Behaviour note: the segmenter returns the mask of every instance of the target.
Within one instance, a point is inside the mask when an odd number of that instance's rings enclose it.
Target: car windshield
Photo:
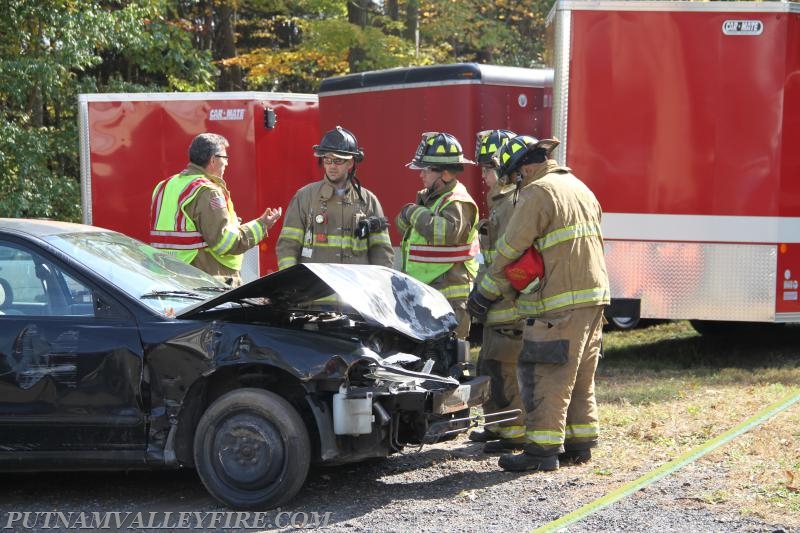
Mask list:
[[[116,232],[81,232],[52,235],[45,238],[47,242],[87,267],[97,275],[112,283],[133,298],[137,299],[163,315],[172,316],[182,308],[208,298],[228,288],[224,284],[204,272],[146,244]]]

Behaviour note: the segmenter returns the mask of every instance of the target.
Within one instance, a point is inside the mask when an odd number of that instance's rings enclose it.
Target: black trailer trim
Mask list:
[[[463,84],[504,85],[515,86],[544,87],[552,85],[552,70],[542,69],[533,69],[472,63],[458,63],[454,64],[399,68],[371,71],[323,79],[320,85],[318,97],[367,91]]]

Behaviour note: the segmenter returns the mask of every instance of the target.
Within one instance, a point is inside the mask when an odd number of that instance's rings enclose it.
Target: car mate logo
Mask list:
[[[237,108],[235,109],[211,109],[209,112],[209,120],[244,120],[245,110],[244,108]]]
[[[722,25],[722,30],[725,35],[761,35],[763,31],[764,27],[763,23],[759,20],[725,20]]]

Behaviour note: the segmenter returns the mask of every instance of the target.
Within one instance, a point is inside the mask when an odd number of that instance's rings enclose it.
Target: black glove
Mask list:
[[[386,217],[370,216],[358,221],[357,225],[354,232],[354,237],[361,239],[365,239],[369,234],[383,231],[388,228],[388,220]]]
[[[410,221],[411,215],[414,209],[420,204],[408,203],[401,209],[399,216],[404,221],[410,225]]]
[[[496,300],[491,300],[480,293],[477,288],[473,288],[469,296],[467,303],[467,309],[470,315],[474,317],[479,322],[483,322],[486,318],[488,314],[489,308]]]

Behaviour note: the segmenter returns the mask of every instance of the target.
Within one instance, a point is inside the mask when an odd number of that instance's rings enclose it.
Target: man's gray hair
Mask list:
[[[228,147],[229,143],[226,138],[220,135],[211,133],[204,133],[196,136],[193,140],[189,148],[189,161],[202,167],[207,166],[213,156],[221,153],[224,149]]]

